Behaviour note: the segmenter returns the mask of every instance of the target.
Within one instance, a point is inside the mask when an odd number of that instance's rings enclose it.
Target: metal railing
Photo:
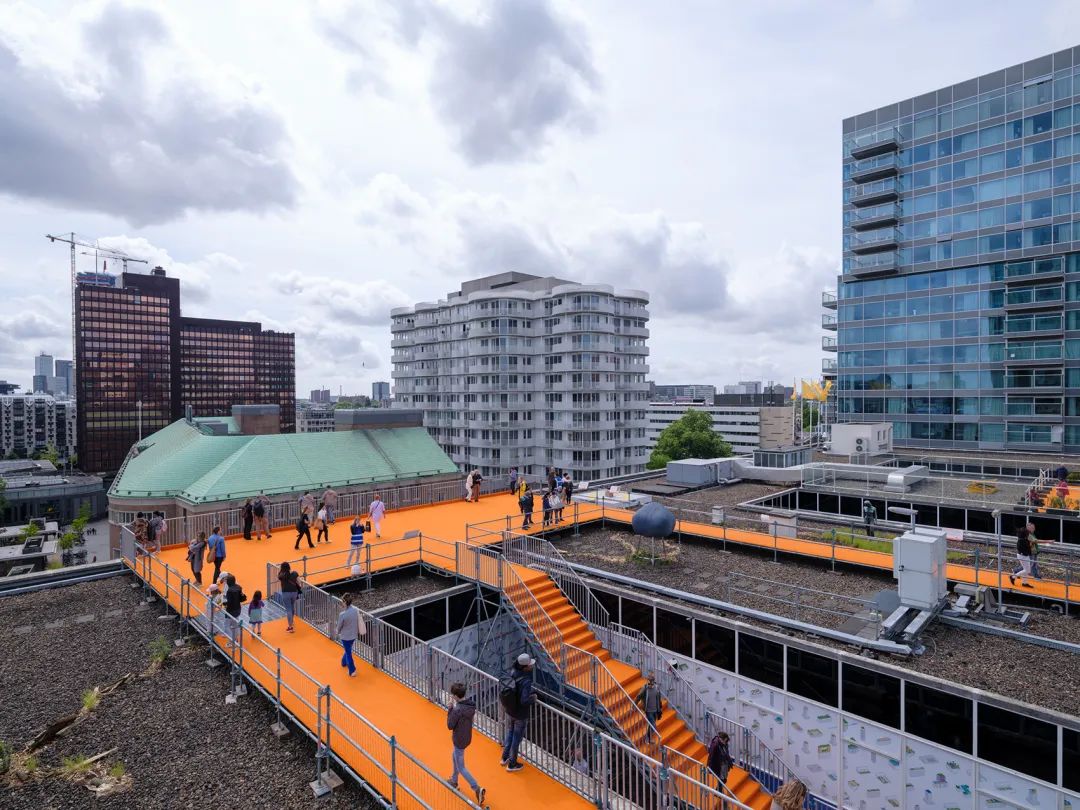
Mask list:
[[[184,620],[187,626],[199,632],[232,666],[232,695],[242,677],[250,682],[275,704],[279,720],[284,714],[292,718],[316,743],[316,779],[320,778],[330,757],[356,778],[386,807],[427,808],[431,810],[461,807],[480,810],[479,806],[396,742],[396,738],[383,732],[336,696],[328,685],[321,684],[301,667],[246,628],[244,624],[223,611],[216,602],[156,556],[139,547],[129,529],[122,530],[121,547],[124,562]],[[310,592],[303,601],[314,604],[307,614],[319,622],[328,619],[331,609]]]
[[[652,746],[659,758],[617,740],[546,703],[534,704],[527,737],[521,754],[545,774],[605,808],[629,801],[630,806],[660,808],[671,796],[697,807],[718,807],[727,810],[748,810],[746,806],[708,786],[700,777],[700,764],[673,766],[671,753]],[[439,706],[449,706],[449,685],[456,681],[465,683],[477,706],[476,730],[501,743],[503,723],[499,702],[500,682],[495,677],[362,610],[367,632],[354,647],[354,654]],[[593,655],[564,644],[561,648],[560,664],[572,682],[584,686],[595,683],[592,694],[615,695],[622,687]],[[344,605],[338,598],[301,579],[302,594],[297,615],[329,639],[335,639],[336,617]],[[503,574],[512,568],[490,550],[456,544],[466,555],[461,571],[479,573],[480,580],[494,584],[500,575],[490,562],[498,558]],[[621,717],[627,706],[640,713],[623,690],[624,698],[616,710]],[[648,736],[647,724],[644,728],[638,730]]]
[[[503,543],[504,555],[508,561],[542,571],[549,575],[587,623],[606,628],[610,622],[608,611],[599,601],[581,576],[571,568],[560,552],[546,538],[514,532],[506,532]]]

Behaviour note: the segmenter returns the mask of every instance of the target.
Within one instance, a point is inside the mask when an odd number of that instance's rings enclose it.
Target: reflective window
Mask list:
[[[658,646],[684,656],[693,656],[692,622],[689,617],[668,611],[657,607],[656,612],[656,637],[655,642]]]
[[[694,659],[730,672],[735,672],[735,631],[731,629],[703,621],[698,619],[695,623],[695,644]]]
[[[900,679],[848,664],[843,667],[842,682],[842,708],[870,720],[899,729],[900,725]],[[922,423],[912,423],[913,428]]]
[[[777,688],[783,688],[784,677],[783,660],[784,648],[781,644],[739,632],[738,637],[739,674]]]
[[[905,683],[905,715],[906,731],[937,743],[968,753],[972,753],[973,722],[972,717],[972,700],[910,682]]]
[[[1054,725],[1028,716],[980,703],[978,710],[978,751],[981,758],[1052,783],[1057,782],[1057,731]]]

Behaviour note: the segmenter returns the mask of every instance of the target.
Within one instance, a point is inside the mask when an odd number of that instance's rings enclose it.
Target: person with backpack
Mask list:
[[[518,477],[517,486],[514,492],[518,502],[520,513],[524,514],[524,508],[523,501],[528,488],[524,475]]]
[[[560,495],[560,491],[556,490],[549,495],[549,503],[552,514],[552,523],[556,524],[562,522],[563,503]]]
[[[233,620],[230,624],[230,635],[234,643],[236,642],[240,625],[240,618],[242,610],[242,604],[248,600],[241,587],[237,582],[234,575],[228,574],[226,578],[226,586],[224,596],[224,610]]]
[[[214,564],[214,572],[212,581],[217,582],[221,573],[221,567],[226,557],[226,546],[224,537],[220,533],[220,527],[215,525],[210,536],[207,541],[207,562]]]
[[[520,499],[520,504],[523,517],[522,529],[528,529],[532,524],[532,516],[534,504],[534,494],[532,490],[526,490],[522,495]]]
[[[574,485],[569,472],[565,472],[562,479],[563,501],[566,506],[570,505],[572,500],[572,496],[574,489]]]
[[[721,787],[724,785],[734,761],[729,749],[730,737],[726,732],[721,731],[714,736],[707,747],[708,755],[707,764],[709,769],[717,778]]]
[[[508,772],[520,771],[523,767],[518,758],[519,748],[525,736],[532,706],[536,701],[536,695],[533,689],[533,669],[536,661],[527,653],[522,653],[516,658],[510,677],[501,681],[500,694],[500,701],[507,715],[507,726],[500,765],[505,766]]]
[[[294,632],[294,624],[296,608],[296,603],[300,596],[299,574],[291,569],[290,565],[287,561],[280,564],[278,577],[281,596],[286,611],[287,621],[287,632]]]
[[[552,515],[549,492],[546,489],[542,494],[541,502],[542,514],[542,528],[546,529],[551,522],[551,515]]]
[[[252,530],[254,522],[254,508],[252,500],[249,497],[245,502],[242,508],[242,516],[243,536],[245,540],[251,540]]]
[[[464,755],[472,740],[474,718],[476,711],[475,701],[467,696],[465,684],[457,682],[450,686],[451,699],[447,714],[447,727],[452,733],[452,773],[447,782],[455,789],[458,789],[458,776],[464,778],[476,796],[477,804],[483,806],[487,791],[481,787],[465,766]]]
[[[662,694],[656,682],[656,678],[654,672],[649,672],[646,683],[638,695],[636,701],[641,707],[654,733],[657,729],[658,723],[663,710],[662,699]]]
[[[187,556],[195,582],[200,585],[202,584],[203,555],[208,547],[207,539],[205,532],[200,531],[195,539],[189,543]]]
[[[270,531],[269,522],[269,515],[270,507],[269,500],[262,491],[254,500],[252,507],[256,539],[261,541],[264,531],[268,539],[272,536]]]
[[[299,550],[299,543],[302,538],[306,538],[309,548],[315,548],[310,532],[310,523],[307,511],[302,511],[296,523],[297,537],[294,546],[294,550]]]
[[[359,609],[353,606],[353,598],[352,594],[347,594],[342,598],[346,608],[339,613],[336,629],[336,636],[341,643],[344,651],[341,663],[342,667],[347,667],[349,676],[354,677],[356,673],[356,669],[352,651],[355,641],[366,634],[366,627]]]
[[[481,493],[481,486],[483,479],[483,477],[479,470],[474,470],[474,472],[471,486],[472,498],[472,502],[479,502]]]

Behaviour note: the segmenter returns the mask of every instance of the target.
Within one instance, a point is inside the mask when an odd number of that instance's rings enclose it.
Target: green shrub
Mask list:
[[[151,642],[149,646],[151,661],[156,664],[163,665],[167,660],[171,654],[172,648],[168,640],[160,636]]]
[[[100,693],[96,690],[85,690],[82,695],[81,700],[83,708],[88,711],[92,711],[96,709],[100,702]]]
[[[69,757],[64,757],[61,768],[66,775],[73,775],[85,772],[89,769],[90,765],[87,757],[80,755]]]
[[[122,762],[117,762],[109,768],[108,772],[109,776],[119,780],[125,775],[126,771],[125,767]]]

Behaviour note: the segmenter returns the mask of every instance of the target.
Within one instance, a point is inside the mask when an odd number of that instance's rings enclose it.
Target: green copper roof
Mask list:
[[[110,495],[118,497],[150,497],[175,496],[196,504],[244,498],[262,491],[271,494],[421,477],[457,472],[457,467],[422,427],[268,435],[210,435],[182,419],[140,441],[137,453],[130,455],[110,488]]]

